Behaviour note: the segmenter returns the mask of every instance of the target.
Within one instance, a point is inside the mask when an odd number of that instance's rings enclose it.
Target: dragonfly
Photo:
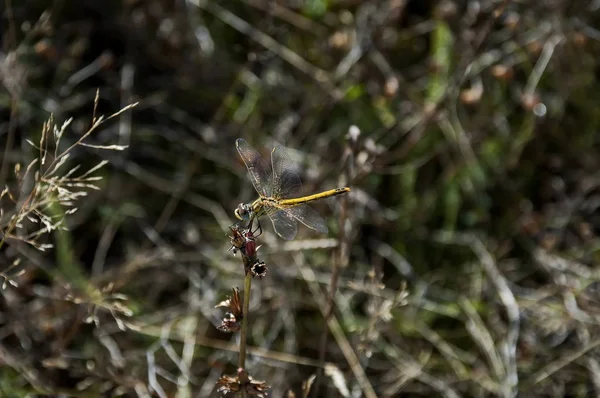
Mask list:
[[[299,196],[302,185],[300,178],[296,172],[294,163],[284,147],[277,145],[272,149],[270,162],[265,162],[258,152],[243,139],[239,138],[236,142],[236,148],[246,166],[250,180],[258,194],[259,198],[248,204],[241,203],[235,211],[235,216],[240,220],[249,222],[250,228],[253,221],[266,214],[270,219],[277,234],[285,240],[293,240],[297,233],[297,221],[320,233],[327,233],[328,229],[322,217],[306,203],[343,194],[351,190],[347,187],[337,188],[306,196]]]

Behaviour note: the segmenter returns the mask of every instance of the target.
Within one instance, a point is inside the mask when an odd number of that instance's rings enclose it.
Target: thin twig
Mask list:
[[[600,339],[598,339],[576,351],[566,355],[559,359],[550,363],[537,372],[523,384],[526,386],[531,386],[541,382],[565,366],[581,357],[590,351],[600,346]]]
[[[249,305],[251,288],[252,276],[250,272],[247,272],[245,277],[244,284],[244,291],[243,312],[242,323],[240,335],[240,341],[239,360],[238,367],[244,369],[245,369],[246,351],[246,342],[248,327],[248,323]],[[248,257],[244,255],[243,258],[245,263],[250,261]],[[245,265],[245,269],[250,269],[246,267],[246,263]]]
[[[17,95],[13,93],[11,101],[11,109],[8,126],[8,131],[6,143],[2,163],[0,166],[0,186],[3,186],[6,180],[8,173],[8,164],[9,158],[8,154],[12,148],[18,120],[18,105],[19,101]]]
[[[4,186],[8,172],[8,161],[9,157],[8,154],[12,148],[13,143],[16,130],[16,126],[18,122],[18,117],[19,89],[15,92],[11,92],[11,110],[9,120],[7,138],[2,162],[0,166],[0,186]],[[6,15],[9,22],[8,37],[8,42],[16,46],[16,33],[15,22],[13,13],[11,0],[7,0],[6,7]]]
[[[542,52],[529,78],[526,86],[524,92],[524,96],[531,96],[533,95],[538,84],[557,46],[564,40],[564,36],[556,34],[550,37],[544,45]]]

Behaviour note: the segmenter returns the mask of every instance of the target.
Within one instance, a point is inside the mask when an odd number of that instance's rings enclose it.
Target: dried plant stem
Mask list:
[[[335,306],[335,298],[338,286],[340,275],[340,270],[348,265],[349,258],[348,253],[349,245],[348,238],[345,231],[345,225],[348,214],[347,213],[348,203],[347,196],[344,195],[341,199],[341,208],[339,220],[340,229],[338,239],[338,251],[333,262],[333,267],[329,285],[330,287],[327,300],[327,305],[324,316],[325,324],[319,347],[319,359],[321,366],[318,370],[316,379],[314,384],[313,395],[316,398],[319,394],[323,374],[323,370],[326,360],[326,355],[329,332],[329,328],[328,324],[333,314]],[[349,168],[351,162],[347,162],[346,173],[350,176]]]
[[[252,276],[250,272],[246,272],[244,283],[243,315],[240,336],[239,356],[238,369],[245,369],[246,349],[246,342],[248,326],[248,321],[249,305],[251,288]],[[245,255],[242,256],[245,265],[245,269],[249,269],[247,265],[251,260]],[[245,389],[241,389],[239,395],[244,398],[247,396]]]
[[[6,181],[8,173],[8,163],[10,158],[9,153],[12,148],[14,139],[18,120],[18,102],[19,100],[16,95],[13,95],[11,102],[11,109],[9,121],[7,138],[5,147],[4,152],[4,156],[0,166],[0,186],[4,185]]]
[[[248,326],[248,320],[249,306],[252,276],[250,272],[247,272],[245,277],[244,284],[243,314],[241,330],[240,335],[240,341],[239,360],[238,367],[245,369],[246,349],[246,341]],[[244,255],[244,262],[249,261],[249,259]]]

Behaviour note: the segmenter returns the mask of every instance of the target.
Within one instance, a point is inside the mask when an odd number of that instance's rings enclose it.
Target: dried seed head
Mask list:
[[[352,40],[350,32],[346,31],[338,31],[329,37],[328,42],[329,46],[336,49],[340,49],[349,48],[351,45]]]
[[[226,313],[222,321],[221,325],[218,326],[217,329],[223,332],[227,333],[231,333],[239,331],[241,327],[241,323],[240,320],[235,317],[236,316],[229,312],[227,313]]]
[[[481,100],[483,93],[483,86],[480,81],[476,81],[470,88],[462,90],[460,94],[460,98],[462,102],[467,105],[476,104]]]
[[[270,388],[264,381],[253,380],[253,378],[243,369],[239,368],[236,377],[224,375],[217,381],[218,391],[224,394],[229,394],[227,393],[244,391],[247,396],[252,397],[265,398],[268,396],[266,391]]]
[[[503,64],[496,64],[498,65],[494,65],[491,69],[491,73],[496,79],[506,81],[510,81],[513,76],[513,70],[511,66]]]
[[[230,228],[232,234],[229,236],[231,245],[232,246],[228,249],[236,255],[238,251],[242,253],[243,256],[248,257],[252,261],[254,260],[257,251],[259,247],[257,247],[254,233],[250,227],[244,227],[237,224],[233,224]]]
[[[398,91],[399,87],[399,83],[398,79],[394,76],[390,76],[386,81],[384,85],[384,95],[389,98],[395,97]]]
[[[264,261],[257,260],[252,266],[251,269],[251,273],[253,277],[257,277],[261,278],[267,275],[268,269],[266,266]]]
[[[233,288],[233,294],[223,301],[216,305],[216,308],[227,308],[230,310],[225,315],[221,323],[217,328],[221,331],[229,333],[239,331],[241,326],[241,322],[243,315],[243,311],[238,288]]]
[[[241,319],[243,313],[239,290],[236,286],[232,291],[233,292],[232,296],[228,296],[227,299],[221,302],[214,307],[216,308],[228,308],[232,314]]]
[[[235,377],[224,375],[218,380],[216,384],[219,387],[217,391],[223,393],[224,395],[233,392],[238,392],[241,390],[241,386],[236,375]]]
[[[47,39],[42,39],[34,45],[34,50],[37,54],[42,56],[49,60],[56,60],[58,56],[58,52],[56,47]]]
[[[231,245],[230,249],[235,255],[238,251],[243,249],[245,243],[245,239],[242,233],[242,228],[238,224],[234,224],[229,227],[232,234],[229,236]]]

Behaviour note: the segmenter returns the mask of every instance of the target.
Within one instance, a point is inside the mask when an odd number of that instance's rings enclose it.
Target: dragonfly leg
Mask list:
[[[259,219],[257,217],[257,227],[252,233],[255,238],[261,235],[262,233],[262,229],[261,224]],[[258,233],[255,232],[259,231],[258,232]]]
[[[249,219],[249,221],[247,225],[243,227],[243,228],[247,230],[251,230],[252,228],[252,226],[254,221],[254,217],[252,215]]]

